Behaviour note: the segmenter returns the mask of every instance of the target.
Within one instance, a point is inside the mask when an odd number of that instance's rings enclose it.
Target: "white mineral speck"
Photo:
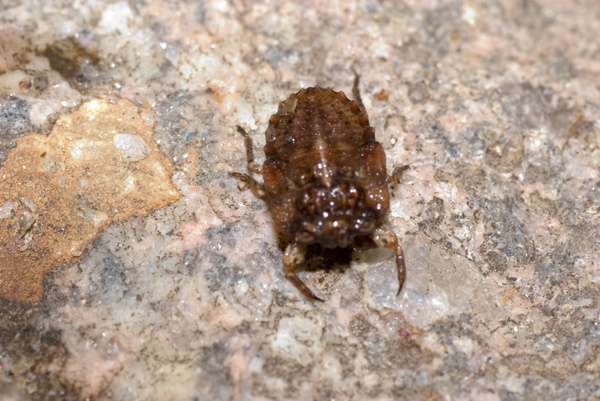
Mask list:
[[[19,83],[25,79],[29,77],[24,71],[18,70],[14,70],[0,75],[0,89],[9,93],[20,93]]]
[[[99,25],[102,31],[107,32],[118,32],[122,34],[129,34],[130,30],[129,26],[130,22],[133,18],[133,11],[126,2],[116,2],[105,7]]]
[[[113,142],[118,151],[125,160],[131,162],[140,161],[147,157],[150,151],[150,147],[146,143],[140,136],[133,134],[118,134],[114,136]]]
[[[316,352],[318,350],[314,350],[307,344],[316,344],[321,333],[321,327],[310,319],[299,317],[283,318],[279,323],[278,330],[272,345],[273,349],[275,353],[288,359],[294,360],[296,363],[305,364],[307,360],[306,356],[312,351]]]
[[[18,206],[18,203],[9,201],[0,206],[0,219],[3,219],[11,216]]]
[[[104,143],[101,141],[97,141],[86,139],[80,139],[73,143],[70,149],[70,153],[72,158],[77,161],[84,159],[91,159],[98,158],[102,157],[102,147]]]
[[[125,192],[130,192],[134,190],[135,190],[136,186],[135,185],[135,177],[131,175],[126,178],[124,188]]]
[[[37,210],[37,208],[34,202],[28,198],[24,197],[20,197],[21,202],[27,207],[30,211],[35,213]]]

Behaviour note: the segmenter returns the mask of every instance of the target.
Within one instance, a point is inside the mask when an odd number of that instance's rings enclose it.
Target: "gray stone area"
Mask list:
[[[168,207],[109,226],[74,263],[57,267],[44,276],[44,297],[37,303],[0,299],[0,400],[9,400],[527,400],[600,400],[600,4],[597,0],[415,1],[368,0],[147,2],[139,1],[24,2],[0,0],[0,168],[27,132],[49,133],[57,118],[93,98],[125,98],[156,114],[154,139],[173,165],[172,181],[183,196]],[[356,252],[349,267],[302,272],[302,278],[327,300],[322,303],[308,301],[284,278],[281,256],[265,205],[226,173],[246,170],[244,145],[236,124],[252,133],[260,163],[265,130],[278,102],[305,86],[325,86],[351,93],[354,69],[360,73],[362,97],[391,166],[411,165],[394,189],[389,223],[401,240],[407,259],[408,279],[399,297],[390,253],[377,250]],[[146,148],[133,148],[133,160]]]

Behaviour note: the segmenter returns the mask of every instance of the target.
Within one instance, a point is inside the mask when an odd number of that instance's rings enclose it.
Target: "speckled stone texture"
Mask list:
[[[182,198],[167,206],[109,225],[76,258],[45,273],[41,301],[25,302],[8,297],[0,300],[0,400],[485,400],[600,400],[600,4],[597,0],[415,1],[147,1],[0,1],[0,187],[11,181],[10,156],[30,133],[50,135],[57,120],[89,101],[124,98],[155,118],[153,140],[169,161],[170,180]],[[264,144],[264,131],[279,102],[300,88],[318,85],[350,93],[354,69],[361,74],[361,95],[391,168],[407,164],[411,167],[392,190],[392,210],[389,221],[406,251],[408,277],[402,293],[396,298],[395,265],[385,250],[356,252],[349,265],[337,264],[334,269],[302,272],[302,278],[327,299],[322,303],[308,301],[284,277],[280,252],[265,205],[227,175],[229,171],[245,171],[245,151],[236,124],[250,132],[257,148]],[[2,205],[0,219],[14,219],[12,206]],[[113,162],[100,160],[94,174],[102,174]],[[122,153],[125,149],[120,138],[113,145]]]

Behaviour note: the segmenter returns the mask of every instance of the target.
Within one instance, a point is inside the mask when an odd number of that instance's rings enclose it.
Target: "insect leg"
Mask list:
[[[402,165],[404,166],[395,167],[390,176],[387,177],[387,183],[393,190],[398,183],[399,183],[403,176],[406,170],[410,169],[410,165]]]
[[[251,172],[256,172],[257,168],[254,163],[254,158],[253,143],[252,139],[248,133],[240,126],[236,126],[238,132],[243,135],[245,144],[248,169]]]
[[[295,272],[298,266],[305,260],[307,248],[305,244],[290,243],[287,247],[284,253],[283,258],[284,269],[286,278],[295,285],[298,290],[305,296],[314,300],[323,301],[321,298],[317,297],[307,285],[297,276]]]
[[[249,174],[234,172],[229,172],[228,175],[239,180],[240,181],[246,183],[256,197],[263,199],[264,197],[264,187],[262,183],[260,183]],[[250,173],[260,173],[260,169],[255,165],[252,139],[246,131],[241,127],[237,125],[237,131],[243,135],[246,149],[247,168]]]
[[[361,112],[366,113],[366,110],[362,101],[361,95],[360,94],[359,85],[360,77],[357,72],[353,69],[355,76],[354,82],[352,90],[354,100],[355,100],[358,105]]]
[[[397,296],[399,295],[401,291],[406,278],[406,271],[404,254],[403,250],[398,241],[396,234],[390,229],[376,228],[371,235],[373,242],[379,247],[383,247],[391,249],[394,251],[396,259],[397,271],[399,286]]]
[[[395,167],[388,179],[388,182],[398,182],[401,180],[403,175],[406,170],[410,169],[410,165],[402,165],[404,166]]]

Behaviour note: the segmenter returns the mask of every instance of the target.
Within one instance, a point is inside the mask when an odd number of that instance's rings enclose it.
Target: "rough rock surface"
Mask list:
[[[142,163],[155,147],[168,159],[171,180],[182,198],[161,208],[105,224],[82,251],[45,273],[39,302],[23,302],[3,292],[0,302],[0,399],[37,400],[211,399],[216,400],[600,400],[600,84],[600,3],[591,0],[401,1],[350,0],[129,2],[121,1],[49,2],[0,0],[0,170],[9,167],[32,131],[50,142],[59,121],[92,101],[122,100],[157,116],[151,138],[126,130],[115,132],[110,144],[127,165]],[[226,174],[245,169],[243,142],[234,127],[241,124],[261,147],[268,120],[280,101],[300,88],[317,85],[350,92],[354,69],[360,72],[363,99],[390,166],[411,165],[400,183],[394,186],[390,222],[406,250],[408,276],[403,292],[396,298],[393,262],[384,251],[357,252],[348,268],[303,273],[303,278],[327,298],[322,304],[307,300],[284,278],[280,253],[265,205]],[[0,223],[15,218],[17,211],[44,214],[49,206],[18,198],[0,201]],[[25,218],[11,234],[34,235],[38,220]],[[0,194],[10,190],[5,181],[0,175]],[[64,186],[65,197],[82,189]],[[96,168],[103,175],[108,159]],[[23,160],[23,170],[36,165]]]

